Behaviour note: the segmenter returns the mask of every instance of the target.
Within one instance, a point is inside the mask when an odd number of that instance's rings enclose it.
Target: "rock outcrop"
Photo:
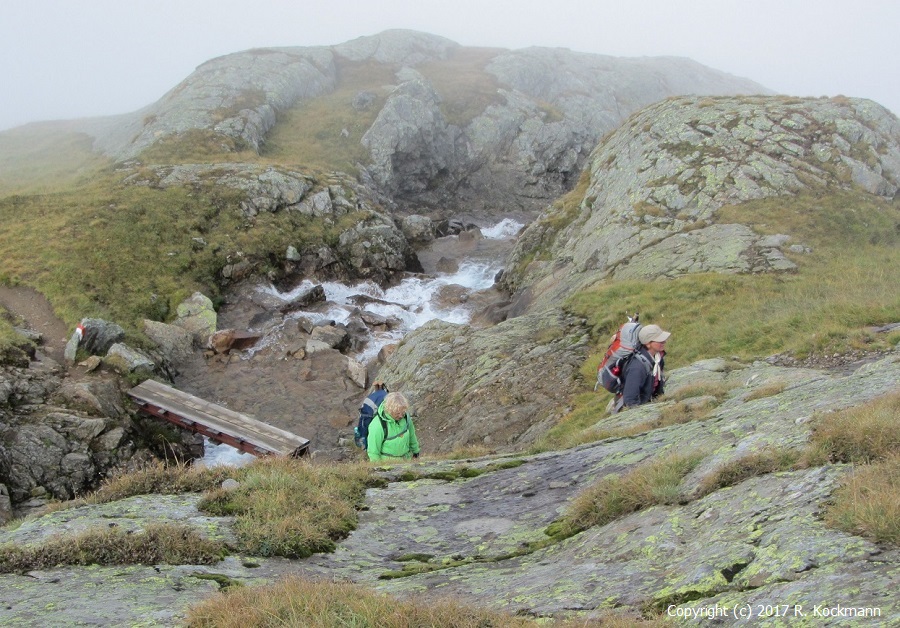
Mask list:
[[[414,31],[392,30],[333,46],[264,48],[230,54],[205,63],[157,102],[131,115],[80,122],[80,128],[95,138],[95,147],[119,160],[138,158],[148,149],[162,143],[181,142],[208,145],[222,151],[261,150],[280,113],[295,105],[328,95],[342,86],[342,68],[370,63],[394,74],[394,85],[364,85],[352,105],[359,114],[378,104],[381,109],[361,138],[370,158],[361,165],[361,176],[403,206],[453,212],[477,208],[480,213],[522,209],[533,212],[572,186],[597,140],[638,109],[669,96],[692,93],[714,95],[771,93],[759,84],[702,66],[688,59],[662,58],[624,59],[557,49],[529,48],[517,51],[468,49],[446,39]],[[447,74],[462,67],[474,77],[461,96],[444,82]]]
[[[793,195],[802,191],[855,188],[891,199],[900,187],[900,122],[893,114],[871,101],[852,99],[736,98],[689,97],[666,100],[642,110],[603,141],[590,157],[588,186],[574,208],[553,208],[524,231],[501,282],[510,293],[527,288],[534,307],[553,302],[579,288],[606,279],[669,277],[698,272],[751,273],[792,269],[782,252],[786,244],[803,247],[787,233],[780,238],[759,236],[742,224],[718,224],[717,211],[722,207],[762,198]]]
[[[581,321],[558,311],[514,318],[483,330],[434,320],[409,334],[378,374],[391,390],[401,390],[408,395],[415,412],[428,428],[422,431],[426,451],[446,452],[468,445],[480,445],[501,451],[521,449],[541,435],[559,418],[571,391],[571,385],[589,350],[589,337]]]
[[[99,480],[131,459],[136,449],[122,399],[114,380],[97,378],[89,382],[78,384],[62,380],[62,368],[48,358],[30,363],[28,367],[3,367],[0,371],[0,484],[5,485],[11,508],[8,514],[13,514],[16,510],[44,504],[49,499],[67,500],[96,488]]]
[[[239,211],[250,224],[261,214],[287,213],[310,220],[314,224],[339,231],[330,244],[322,241],[304,245],[304,229],[296,226],[296,239],[286,250],[270,253],[281,258],[280,274],[288,282],[307,277],[350,280],[371,279],[380,283],[388,283],[405,271],[422,270],[414,251],[401,228],[382,206],[383,199],[367,187],[339,173],[324,177],[315,177],[289,168],[238,163],[188,164],[126,169],[125,183],[156,188],[185,187],[239,194]],[[260,272],[260,266],[269,263],[270,259],[250,258],[240,251],[232,252],[219,273],[221,284],[232,284]],[[201,238],[194,238],[194,247],[204,248],[208,244]],[[208,323],[200,332],[208,336]]]

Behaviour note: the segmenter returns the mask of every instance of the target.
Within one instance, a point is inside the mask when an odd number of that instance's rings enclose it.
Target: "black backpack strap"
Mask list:
[[[651,360],[640,351],[636,351],[631,355],[638,358],[638,360],[643,363],[648,373],[652,373],[653,369],[653,364]]]
[[[388,430],[386,420],[383,415],[379,414],[379,417],[382,423],[383,432],[385,436],[384,441],[392,440],[397,438],[405,434],[409,430],[410,424],[410,419],[408,415],[405,416],[406,424],[405,428],[398,433],[391,437],[387,437]]]

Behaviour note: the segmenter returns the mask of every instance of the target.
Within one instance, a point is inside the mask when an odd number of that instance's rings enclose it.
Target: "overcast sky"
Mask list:
[[[256,47],[331,45],[394,28],[412,29],[443,36],[463,45],[517,49],[530,46],[563,47],[578,51],[620,56],[680,55],[735,75],[749,78],[777,92],[799,96],[847,96],[871,98],[900,115],[900,2],[893,0],[459,0],[131,0],[0,0],[0,130],[37,120],[65,119],[130,112],[152,103],[209,58]]]

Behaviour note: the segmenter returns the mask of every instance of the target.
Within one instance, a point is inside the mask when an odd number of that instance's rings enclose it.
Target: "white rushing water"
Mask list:
[[[367,345],[359,354],[351,356],[364,364],[376,356],[382,347],[399,341],[409,332],[435,319],[458,324],[468,324],[474,311],[465,302],[443,307],[438,298],[440,291],[448,286],[459,286],[469,293],[487,289],[493,286],[496,275],[502,268],[503,260],[475,252],[470,258],[459,262],[457,272],[408,277],[395,286],[385,289],[371,282],[348,285],[336,282],[326,282],[321,284],[325,292],[327,307],[320,306],[313,310],[292,312],[287,319],[305,317],[315,324],[325,321],[333,321],[338,324],[346,323],[357,309],[363,309],[400,323],[388,331],[371,331]],[[207,440],[204,461],[207,465],[226,464],[238,466],[255,458],[249,454],[242,454],[228,445],[214,445]],[[480,229],[485,240],[511,240],[519,232],[523,225],[511,219],[505,219],[495,225]],[[260,290],[286,303],[313,288],[317,284],[305,281],[289,292],[280,292],[273,286],[261,286]],[[264,338],[246,355],[251,358],[253,353],[266,347],[275,340]],[[374,300],[358,303],[353,299],[361,296]]]

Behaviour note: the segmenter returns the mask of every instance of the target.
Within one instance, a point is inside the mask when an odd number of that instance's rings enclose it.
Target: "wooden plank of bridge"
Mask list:
[[[297,456],[305,454],[310,442],[306,439],[243,414],[207,401],[153,380],[148,380],[131,389],[128,394],[149,414],[169,421],[218,441],[226,443],[246,452],[261,455],[271,454]]]

